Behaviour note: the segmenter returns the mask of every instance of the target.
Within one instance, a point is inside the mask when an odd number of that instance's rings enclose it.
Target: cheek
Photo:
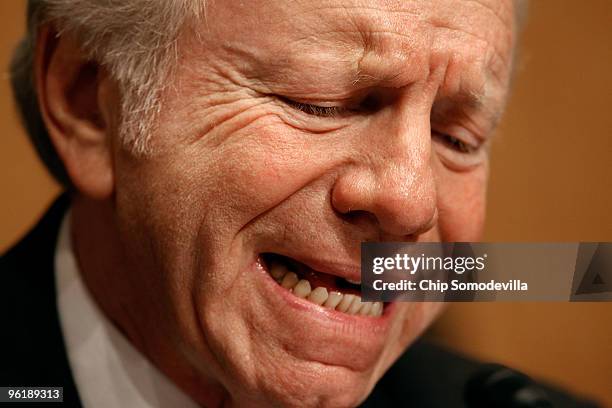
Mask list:
[[[313,146],[312,139],[300,137],[298,132],[280,123],[271,116],[263,116],[249,120],[248,125],[232,124],[233,130],[225,132],[214,130],[192,143],[177,143],[171,147],[171,140],[179,141],[176,129],[160,129],[156,138],[165,140],[164,153],[149,160],[140,161],[125,154],[120,156],[119,165],[121,169],[117,173],[125,176],[118,180],[119,188],[130,194],[129,201],[137,201],[146,203],[142,208],[163,206],[163,214],[182,213],[181,220],[189,220],[190,224],[212,224],[214,219],[223,220],[223,230],[229,233],[235,232],[258,215],[273,207],[298,190],[323,171],[325,154],[312,154],[319,147]]]
[[[217,285],[229,285],[250,255],[241,250],[250,236],[244,233],[248,225],[260,215],[273,208],[328,170],[330,155],[323,152],[330,149],[325,142],[288,127],[271,116],[263,116],[241,127],[236,125],[231,133],[205,135],[198,142],[167,147],[163,154],[140,160],[126,154],[119,155],[116,165],[120,167],[116,198],[118,209],[130,242],[147,244],[137,250],[138,257],[147,261],[147,267],[163,269],[169,280],[180,270],[183,282],[203,269],[209,271],[207,278],[218,279]],[[160,128],[158,137],[177,140],[171,129]],[[223,255],[233,254],[234,263],[228,263]],[[220,142],[211,145],[210,139]]]
[[[323,142],[281,123],[273,115],[261,118],[234,132],[218,147],[212,150],[205,146],[192,148],[185,160],[189,162],[206,161],[206,171],[202,172],[202,177],[211,180],[204,199],[209,202],[210,211],[225,210],[224,218],[235,232],[239,230],[258,216],[273,208],[329,170],[332,164],[330,148]]]
[[[445,169],[438,178],[438,198],[439,220],[438,225],[441,241],[455,242],[460,241],[469,242],[480,241],[485,220],[486,198],[487,166],[483,165],[468,172],[460,173],[455,173]]]

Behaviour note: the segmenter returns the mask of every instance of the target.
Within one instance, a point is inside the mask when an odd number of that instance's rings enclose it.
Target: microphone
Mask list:
[[[538,385],[526,375],[498,364],[489,364],[474,374],[467,382],[464,391],[464,399],[468,408],[554,408],[544,389]]]

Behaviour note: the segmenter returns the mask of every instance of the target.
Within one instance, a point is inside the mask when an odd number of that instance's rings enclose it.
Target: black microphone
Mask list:
[[[470,378],[467,382],[464,391],[464,398],[468,408],[554,408],[544,389],[539,386],[526,375],[503,366],[495,364],[485,366]]]

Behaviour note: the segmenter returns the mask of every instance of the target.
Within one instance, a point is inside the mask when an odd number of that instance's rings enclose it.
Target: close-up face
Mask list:
[[[162,94],[161,111],[149,140],[151,153],[140,156],[113,142],[114,212],[128,276],[112,277],[129,281],[139,298],[126,297],[126,309],[142,350],[170,373],[173,365],[188,366],[193,374],[183,382],[193,395],[201,381],[219,385],[219,398],[252,405],[347,406],[361,402],[390,365],[439,313],[439,303],[359,303],[360,243],[371,241],[478,241],[483,226],[490,138],[505,103],[511,73],[514,17],[511,0],[361,1],[209,1],[203,22],[184,30],[179,39],[178,64]]]

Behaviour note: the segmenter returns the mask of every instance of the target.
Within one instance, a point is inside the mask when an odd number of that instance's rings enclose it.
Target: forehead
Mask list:
[[[267,74],[291,80],[291,70],[299,66],[302,71],[309,71],[343,87],[346,80],[365,85],[375,82],[390,86],[402,86],[425,77],[432,71],[432,65],[454,66],[456,70],[463,70],[465,77],[494,79],[503,85],[507,82],[511,65],[513,42],[513,0],[405,0],[401,1],[379,0],[252,0],[247,2],[239,0],[225,0],[210,3],[207,12],[206,36],[219,48],[240,58],[245,66],[257,67],[259,74]]]

